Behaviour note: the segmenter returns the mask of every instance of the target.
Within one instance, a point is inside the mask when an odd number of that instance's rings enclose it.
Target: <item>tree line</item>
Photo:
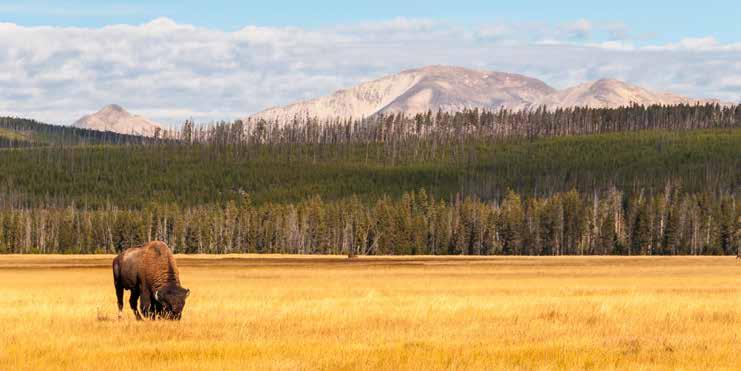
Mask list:
[[[97,144],[129,145],[152,144],[170,141],[174,139],[166,139],[175,135],[163,132],[162,137],[154,138],[108,132],[42,123],[35,120],[13,117],[0,117],[0,148],[20,148],[46,146],[71,146]]]
[[[582,107],[550,109],[543,107],[525,110],[512,110],[504,108],[497,110],[466,109],[458,112],[429,111],[425,114],[407,115],[403,113],[380,114],[361,119],[340,118],[320,120],[314,117],[295,117],[287,123],[284,119],[271,121],[260,119],[237,120],[231,123],[223,122],[199,126],[190,121],[185,123],[180,131],[169,133],[186,143],[207,143],[219,146],[240,146],[264,144],[326,144],[349,143],[386,143],[391,147],[421,140],[435,144],[445,144],[453,142],[465,142],[471,138],[492,140],[515,138],[534,138],[596,134],[648,130],[684,130],[741,127],[741,106],[723,106],[711,103],[704,105],[645,106],[639,105],[617,108],[596,108]]]
[[[680,181],[687,192],[737,193],[741,180],[741,128],[682,131],[661,130],[533,139],[514,139],[496,142],[472,139],[464,143],[465,149],[459,158],[451,154],[460,152],[455,147],[437,146],[436,159],[414,158],[414,147],[406,149],[409,153],[392,162],[366,153],[384,152],[383,144],[295,145],[291,151],[280,145],[263,146],[257,151],[234,152],[209,145],[151,145],[52,147],[0,150],[0,208],[66,207],[73,204],[88,209],[106,208],[110,204],[123,209],[141,209],[153,201],[186,207],[237,200],[245,193],[249,193],[255,203],[297,203],[316,195],[327,201],[341,200],[355,194],[363,203],[372,203],[386,195],[396,200],[405,192],[422,188],[442,198],[474,196],[486,201],[502,198],[509,188],[524,196],[547,196],[572,189],[603,191],[614,186],[629,195],[642,191],[659,192],[667,181]]]
[[[383,197],[370,204],[363,203],[355,196],[339,201],[325,201],[315,196],[298,203],[277,203],[254,204],[249,195],[225,203],[186,207],[175,204],[152,204],[142,209],[124,209],[113,206],[100,209],[89,209],[73,206],[61,208],[5,209],[0,211],[0,253],[111,253],[152,240],[165,240],[177,253],[268,253],[374,255],[674,255],[735,254],[741,244],[741,205],[733,194],[687,193],[678,185],[667,183],[663,191],[656,193],[640,192],[629,197],[614,187],[604,192],[580,193],[574,190],[545,197],[524,197],[511,190],[501,200],[486,202],[474,197],[435,198],[425,190],[404,193],[399,199]]]
[[[635,106],[616,109],[575,108],[554,110],[430,112],[416,116],[380,115],[361,120],[295,118],[291,123],[240,121],[200,126],[188,121],[179,132],[166,132],[147,138],[54,127],[27,120],[0,118],[0,144],[11,148],[0,149],[0,253],[77,253],[112,252],[153,239],[165,240],[179,253],[213,253],[402,254],[541,255],[606,254],[643,255],[666,254],[731,254],[739,249],[738,189],[741,184],[741,106]]]
[[[61,145],[110,144],[120,145],[193,144],[206,144],[235,150],[263,145],[287,145],[361,143],[382,143],[386,145],[384,154],[393,158],[397,155],[396,151],[411,146],[416,155],[437,154],[437,146],[468,142],[471,138],[490,140],[582,135],[649,130],[686,130],[741,127],[741,105],[729,106],[709,103],[704,105],[635,105],[617,108],[597,108],[581,107],[550,109],[542,106],[536,109],[514,110],[503,108],[496,110],[465,109],[457,112],[430,111],[412,116],[402,113],[380,114],[365,118],[338,118],[321,120],[308,116],[296,116],[291,121],[251,119],[197,125],[189,119],[177,130],[158,130],[153,138],[46,124],[24,118],[0,117],[0,129],[10,130],[23,136],[6,136],[0,130],[0,147],[22,147],[54,144]]]

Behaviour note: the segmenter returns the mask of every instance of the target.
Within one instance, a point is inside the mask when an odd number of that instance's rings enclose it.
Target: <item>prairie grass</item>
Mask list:
[[[0,256],[0,370],[95,369],[117,370],[144,369],[405,369],[424,370],[447,369],[738,369],[741,364],[741,265],[732,257],[623,258],[618,257],[508,258],[360,258],[233,255],[229,256],[178,256],[183,284],[192,290],[182,322],[136,322],[126,304],[124,319],[118,321],[109,256]]]

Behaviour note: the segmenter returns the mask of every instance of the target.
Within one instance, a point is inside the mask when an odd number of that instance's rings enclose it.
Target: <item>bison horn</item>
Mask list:
[[[160,301],[158,297],[159,290],[158,289],[155,293],[154,298],[155,296],[155,300],[159,302]]]
[[[186,296],[187,298],[190,294],[190,289],[186,289]]]

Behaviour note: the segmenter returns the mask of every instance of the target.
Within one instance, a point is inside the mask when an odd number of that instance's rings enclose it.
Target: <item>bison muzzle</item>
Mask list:
[[[129,303],[138,321],[143,317],[154,319],[161,318],[175,320],[180,320],[186,299],[191,291],[182,287],[180,283],[178,269],[172,252],[165,243],[157,241],[149,243],[143,246],[129,248],[119,254],[113,261],[113,269],[114,283],[118,302],[119,318],[122,318],[124,290],[131,290]],[[138,301],[141,314],[137,308]]]

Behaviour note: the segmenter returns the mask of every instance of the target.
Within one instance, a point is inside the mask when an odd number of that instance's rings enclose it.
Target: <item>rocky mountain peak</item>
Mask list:
[[[601,79],[559,91],[540,80],[522,75],[495,71],[482,71],[453,66],[434,65],[408,70],[336,92],[332,95],[295,103],[284,107],[271,108],[251,116],[245,120],[258,120],[262,119],[280,124],[295,119],[316,118],[322,120],[337,118],[351,118],[358,119],[384,113],[404,113],[410,115],[432,111],[457,111],[474,108],[496,110],[502,108],[517,110],[546,106],[550,108],[583,106],[596,107],[617,107],[635,104],[662,104],[667,105],[704,103],[713,101],[688,98],[668,93],[653,92],[615,79]]]
[[[148,136],[154,136],[157,129],[161,130],[162,126],[152,121],[137,115],[133,115],[119,105],[115,104],[109,104],[93,114],[86,115],[77,120],[72,126],[75,127],[101,131],[108,131],[125,134]]]

